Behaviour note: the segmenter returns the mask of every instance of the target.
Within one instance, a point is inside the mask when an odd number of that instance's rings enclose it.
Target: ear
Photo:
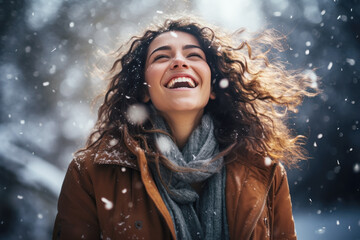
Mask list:
[[[216,96],[214,92],[211,92],[210,97],[211,100],[215,100],[216,98]]]
[[[143,98],[143,102],[146,103],[150,101],[150,97],[148,93],[147,92]]]
[[[145,103],[149,102],[151,98],[150,97],[149,91],[148,88],[149,87],[147,83],[144,81],[144,88],[145,86],[144,93],[143,102]]]

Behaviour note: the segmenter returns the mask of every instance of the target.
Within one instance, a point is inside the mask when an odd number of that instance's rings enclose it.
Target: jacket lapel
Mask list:
[[[137,153],[138,161],[142,180],[148,194],[153,201],[160,212],[161,213],[171,232],[173,239],[177,239],[176,238],[174,223],[171,216],[169,211],[166,206],[160,194],[153,178],[150,173],[146,158],[143,150],[139,149]]]
[[[227,214],[229,229],[230,239],[250,239],[254,229],[263,211],[267,199],[268,193],[272,183],[276,167],[276,163],[268,167],[260,167],[251,165],[247,165],[239,162],[234,162],[227,166],[226,198],[227,208]]]
[[[118,165],[124,167],[128,167],[140,171],[141,178],[147,192],[149,196],[155,204],[160,213],[161,213],[171,232],[173,239],[176,239],[174,224],[172,220],[171,216],[157,188],[154,180],[149,169],[146,157],[143,150],[139,148],[138,149],[135,156],[128,153],[130,151],[122,150],[120,144],[110,144],[114,140],[109,136],[104,138],[100,144],[99,149],[94,157],[94,162],[97,164],[113,164]]]

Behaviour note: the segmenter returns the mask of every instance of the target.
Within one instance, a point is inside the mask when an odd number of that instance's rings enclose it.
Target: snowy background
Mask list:
[[[198,14],[210,22],[233,30],[244,27],[251,31],[272,27],[288,35],[289,49],[280,56],[293,67],[303,69],[315,79],[323,92],[319,97],[305,100],[296,118],[291,119],[289,123],[300,133],[308,137],[306,147],[312,159],[302,163],[300,169],[289,171],[289,182],[292,194],[294,215],[299,239],[360,239],[360,66],[360,0],[354,0],[200,0],[150,0],[90,0],[86,1],[72,0],[0,0],[0,239],[50,239],[56,208],[56,202],[67,166],[72,158],[72,153],[82,146],[95,120],[95,110],[91,110],[91,100],[104,88],[104,82],[93,72],[94,66],[107,66],[100,53],[116,49],[122,41],[128,39],[155,18],[178,11]]]

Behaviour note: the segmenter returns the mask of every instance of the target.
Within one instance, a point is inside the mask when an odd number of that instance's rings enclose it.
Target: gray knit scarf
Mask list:
[[[204,239],[208,240],[229,239],[226,211],[225,192],[225,182],[226,174],[225,167],[222,167],[223,161],[223,157],[209,163],[211,159],[219,153],[218,145],[214,135],[214,127],[213,122],[210,116],[206,114],[202,118],[201,123],[192,133],[182,151],[180,151],[175,143],[165,134],[156,134],[157,145],[164,156],[178,166],[196,169],[205,169],[206,172],[197,171],[193,172],[171,172],[166,168],[160,165],[160,171],[165,183],[170,183],[168,192],[160,180],[154,164],[150,165],[156,184],[174,222],[177,239]],[[156,128],[169,132],[166,124],[162,117],[155,115],[153,119]],[[200,197],[190,184],[199,182],[205,182]]]

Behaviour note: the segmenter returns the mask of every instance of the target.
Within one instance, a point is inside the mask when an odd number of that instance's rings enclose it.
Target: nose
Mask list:
[[[176,57],[171,64],[171,68],[172,70],[179,69],[183,69],[183,68],[187,69],[189,66],[186,60],[182,57]]]

